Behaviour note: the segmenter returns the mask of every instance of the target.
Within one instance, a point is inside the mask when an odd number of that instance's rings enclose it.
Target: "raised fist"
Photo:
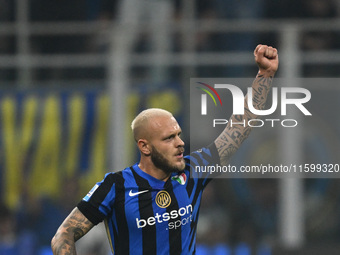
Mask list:
[[[270,46],[264,45],[259,44],[255,49],[254,52],[255,60],[259,68],[259,73],[261,74],[265,74],[274,75],[278,68],[278,64],[279,62],[277,49]]]

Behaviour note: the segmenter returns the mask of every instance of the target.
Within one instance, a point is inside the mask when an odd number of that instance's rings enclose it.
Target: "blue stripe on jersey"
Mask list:
[[[108,180],[112,178],[112,173],[107,173],[102,181],[95,184],[95,185],[83,199],[84,201],[92,203],[94,206],[99,208],[99,210],[103,215],[108,216],[115,201],[116,194],[115,193],[115,185],[114,181],[110,180]],[[109,182],[112,186],[104,188],[106,189],[104,195],[100,189],[99,193],[101,198],[99,199],[102,201],[97,201],[98,199],[97,198],[91,199],[93,195],[94,196],[98,194],[94,192],[100,187],[101,187],[104,181]],[[108,192],[106,191],[109,190]]]
[[[103,202],[99,207],[100,213],[101,211],[104,215],[108,215],[110,212],[115,200],[116,194],[115,189],[115,185],[114,183],[111,189],[105,198]]]

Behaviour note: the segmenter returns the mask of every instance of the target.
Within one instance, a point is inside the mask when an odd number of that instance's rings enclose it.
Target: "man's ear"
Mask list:
[[[137,145],[141,153],[147,156],[151,154],[150,146],[149,142],[145,139],[140,139],[137,141]]]

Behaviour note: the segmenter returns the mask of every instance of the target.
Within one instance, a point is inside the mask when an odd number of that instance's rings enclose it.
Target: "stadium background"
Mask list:
[[[316,77],[339,78],[340,53],[340,2],[335,0],[288,0],[284,1],[256,0],[191,0],[183,1],[157,0],[127,0],[123,1],[93,0],[82,1],[0,0],[0,188],[1,192],[0,229],[0,250],[5,254],[49,254],[49,242],[60,223],[89,189],[111,169],[118,170],[136,161],[138,157],[129,129],[129,123],[140,110],[149,107],[161,107],[172,111],[183,128],[187,147],[189,147],[189,120],[188,116],[189,80],[193,77],[254,77],[257,71],[252,56],[253,49],[258,43],[271,44],[280,50],[280,67],[277,77]],[[198,231],[198,254],[250,254],[250,250],[263,254],[338,254],[340,234],[340,203],[338,179],[299,179],[289,180],[273,179],[231,180],[216,180],[207,189],[203,200]],[[258,158],[265,162],[279,162],[282,155],[299,157],[309,163],[339,163],[340,134],[338,83],[331,86],[315,86],[308,88],[313,95],[309,105],[314,117],[296,133],[279,134],[274,130],[256,131],[233,159],[237,163],[256,164]],[[101,226],[79,245],[79,255],[106,254],[107,240]]]

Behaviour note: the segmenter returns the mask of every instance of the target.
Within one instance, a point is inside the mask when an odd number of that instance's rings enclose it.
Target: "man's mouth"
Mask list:
[[[178,158],[183,158],[183,154],[184,150],[180,150],[175,156]]]

